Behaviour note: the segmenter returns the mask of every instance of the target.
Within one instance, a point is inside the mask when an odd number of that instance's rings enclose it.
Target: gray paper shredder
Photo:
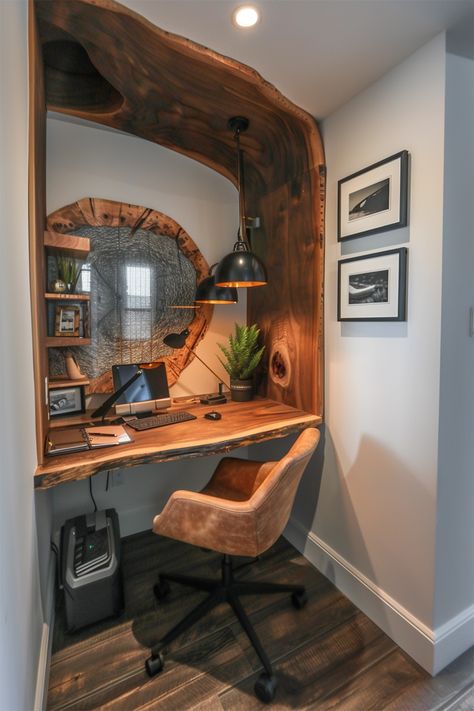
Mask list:
[[[61,532],[61,578],[64,591],[67,631],[72,632],[82,627],[119,614],[123,609],[123,599],[120,533],[118,515],[113,508],[89,514],[81,515],[66,521]]]

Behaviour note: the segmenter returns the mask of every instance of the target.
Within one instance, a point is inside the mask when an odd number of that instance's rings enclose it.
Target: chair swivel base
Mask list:
[[[225,601],[230,605],[252,645],[263,666],[264,670],[255,683],[254,689],[257,697],[265,703],[271,702],[275,695],[277,683],[270,661],[252,625],[239,600],[239,596],[249,594],[291,593],[291,599],[295,608],[300,609],[305,605],[307,600],[305,588],[299,585],[284,585],[262,582],[239,582],[233,578],[232,562],[230,556],[225,555],[222,562],[222,580],[214,580],[177,574],[160,574],[158,584],[153,587],[158,600],[164,599],[170,591],[168,581],[177,582],[209,593],[207,597],[176,625],[153,647],[151,655],[146,661],[145,668],[150,677],[162,671],[164,667],[163,653],[169,644],[217,605]]]

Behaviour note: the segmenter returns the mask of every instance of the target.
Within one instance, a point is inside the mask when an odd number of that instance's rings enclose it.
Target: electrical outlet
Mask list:
[[[122,485],[124,482],[124,475],[123,470],[119,469],[114,469],[116,470],[111,471],[111,486],[114,487]]]

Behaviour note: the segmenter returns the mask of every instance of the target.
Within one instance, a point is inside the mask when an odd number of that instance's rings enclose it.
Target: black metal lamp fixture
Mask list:
[[[230,119],[228,125],[234,133],[234,137],[237,143],[238,161],[239,216],[239,223],[238,240],[234,245],[233,252],[225,256],[216,267],[214,280],[216,285],[220,287],[247,287],[262,286],[267,283],[267,277],[264,265],[250,250],[247,240],[245,206],[243,152],[240,147],[240,134],[248,128],[249,122],[247,118],[238,116]]]
[[[202,304],[232,304],[238,302],[238,298],[237,289],[232,287],[227,287],[217,286],[215,282],[215,278],[211,271],[217,266],[217,263],[210,267],[208,277],[201,281],[197,288],[195,299],[195,303]]]

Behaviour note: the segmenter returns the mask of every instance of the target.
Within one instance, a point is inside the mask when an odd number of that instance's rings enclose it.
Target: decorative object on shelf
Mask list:
[[[198,355],[193,348],[187,345],[186,340],[190,333],[187,328],[180,333],[170,333],[163,339],[163,343],[168,347],[179,350],[180,349],[185,348],[195,356],[219,381],[219,393],[214,395],[209,395],[201,399],[201,402],[205,404],[214,404],[225,403],[227,398],[223,395],[222,382],[222,378],[205,363]]]
[[[408,152],[404,150],[338,181],[338,242],[344,240],[407,226],[408,184]]]
[[[56,255],[56,259],[58,278],[66,284],[66,291],[70,293],[74,292],[81,269],[75,258],[66,253],[60,253]]]
[[[338,263],[338,304],[337,315],[338,321],[406,321],[406,278],[407,248],[400,248],[341,260]]]
[[[206,303],[219,305],[224,304],[233,304],[238,302],[238,296],[237,289],[234,287],[216,285],[214,276],[212,273],[217,264],[212,264],[209,270],[209,275],[202,281],[198,285],[195,297],[195,302],[199,304],[202,303]]]
[[[71,351],[66,351],[64,354],[65,365],[67,374],[69,379],[74,380],[84,379],[85,377],[81,371],[76,359],[74,355]]]
[[[54,335],[57,337],[79,337],[80,321],[80,307],[76,305],[71,305],[57,305],[55,312],[55,331]]]
[[[52,292],[55,293],[62,293],[66,292],[67,288],[67,286],[65,282],[61,279],[60,278],[56,278],[51,282],[50,287]]]
[[[65,416],[68,415],[80,414],[85,412],[85,398],[83,386],[78,385],[76,386],[49,390],[49,412],[51,417]]]
[[[220,361],[230,376],[231,398],[235,401],[247,401],[252,399],[254,394],[253,374],[262,357],[265,347],[258,348],[258,338],[260,331],[256,324],[249,326],[241,326],[235,323],[235,334],[229,336],[227,347],[221,344],[217,344],[226,358]]]
[[[263,286],[268,282],[265,268],[257,256],[250,251],[247,238],[248,220],[245,213],[245,186],[244,175],[243,152],[240,147],[240,134],[248,129],[249,121],[246,117],[237,116],[230,119],[228,123],[230,129],[234,132],[234,136],[237,146],[238,174],[239,206],[239,223],[238,238],[234,245],[233,252],[227,255],[218,263],[215,273],[215,285],[223,287],[250,287]]]

